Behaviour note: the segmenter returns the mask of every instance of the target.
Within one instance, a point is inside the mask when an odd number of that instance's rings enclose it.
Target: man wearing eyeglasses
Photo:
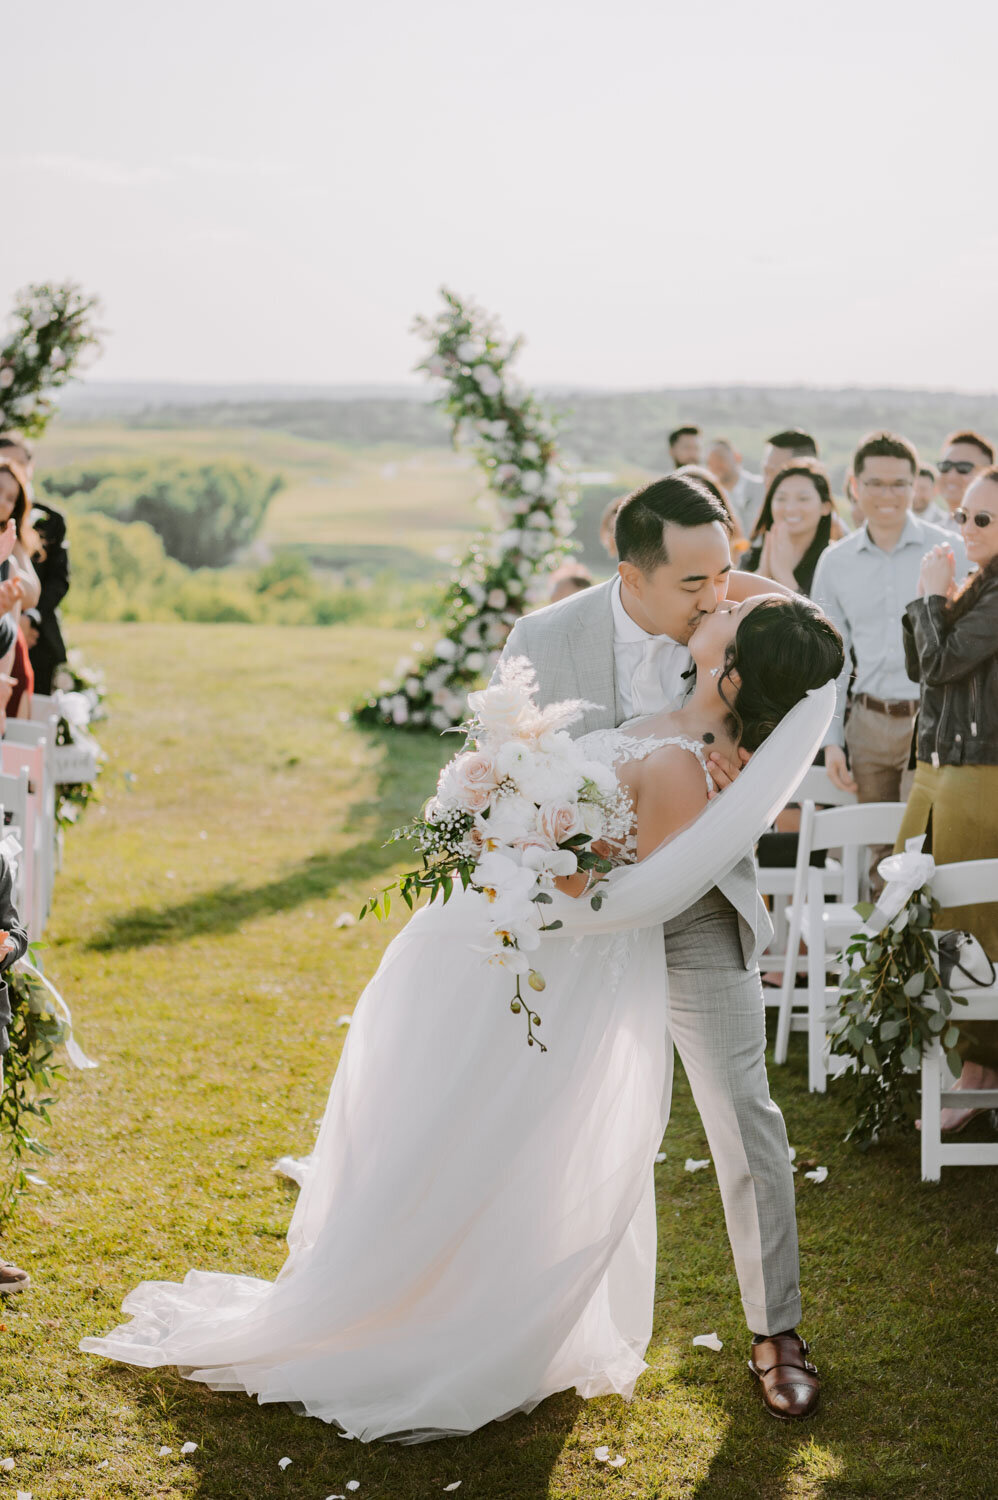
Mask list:
[[[994,463],[994,447],[975,431],[967,430],[951,434],[944,442],[938,466],[937,488],[945,508],[945,514],[938,524],[959,536],[960,528],[954,514],[962,505],[968,487],[983,470]]]
[[[832,781],[843,790],[857,794],[861,802],[903,800],[910,774],[907,770],[920,689],[905,669],[902,620],[907,603],[917,595],[922,558],[933,546],[944,545],[953,551],[956,579],[962,580],[969,568],[962,539],[914,515],[910,510],[919,461],[914,447],[902,437],[885,431],[866,436],[855,454],[852,473],[863,520],[858,530],[826,549],[818,563],[811,594],[841,632],[846,648],[847,663],[837,685],[837,707],[825,748],[825,766]],[[855,675],[847,705],[851,654],[855,661]]]

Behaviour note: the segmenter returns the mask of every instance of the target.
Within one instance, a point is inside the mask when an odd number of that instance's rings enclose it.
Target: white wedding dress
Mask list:
[[[527,1047],[524,1017],[510,1014],[510,975],[485,967],[474,945],[482,931],[484,899],[470,890],[419,911],[390,945],[356,1009],[288,1236],[289,1255],[276,1280],[191,1270],[182,1283],[142,1282],[122,1304],[132,1320],[80,1349],[143,1367],[171,1365],[214,1389],[248,1392],[263,1402],[290,1402],[362,1439],[414,1441],[469,1432],[573,1386],[584,1396],[632,1393],[651,1333],[656,1251],[653,1163],[667,1119],[672,1082],[662,921],[688,907],[737,861],[792,793],[822,740],[835,699],[831,684],[795,708],[726,794],[712,802],[697,823],[647,860],[613,871],[603,909],[559,895],[548,909],[565,927],[545,935],[538,961],[547,982],[540,1007],[547,1053]],[[605,729],[585,737],[588,756],[617,766],[661,743]]]

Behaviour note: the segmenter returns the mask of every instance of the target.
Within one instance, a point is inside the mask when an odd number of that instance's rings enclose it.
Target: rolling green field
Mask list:
[[[483,516],[474,503],[483,488],[472,460],[445,448],[416,450],[387,446],[365,449],[258,428],[216,429],[137,430],[114,424],[56,424],[47,435],[39,457],[38,476],[43,480],[46,471],[83,463],[137,459],[157,461],[177,455],[190,463],[236,458],[282,474],[287,483],[271,503],[260,537],[269,548],[300,547],[316,560],[392,567],[398,571],[441,572],[441,560],[466,546],[469,537],[482,528]]]
[[[632,1403],[564,1394],[465,1440],[405,1448],[344,1442],[322,1423],[185,1382],[172,1372],[140,1372],[77,1353],[77,1339],[113,1326],[123,1294],[141,1278],[180,1278],[190,1266],[276,1275],[296,1190],[270,1171],[277,1156],[309,1149],[346,1031],[336,1021],[350,1010],[397,924],[335,927],[393,867],[383,838],[426,794],[452,743],[358,732],[337,715],[397,659],[409,635],[344,627],[273,632],[243,626],[76,625],[73,641],[106,670],[111,691],[105,799],[69,837],[44,959],[72,1005],[82,1043],[101,1068],[66,1079],[48,1137],[56,1152],[0,1247],[31,1270],[35,1288],[0,1310],[0,1454],[16,1461],[0,1478],[0,1496],[26,1490],[39,1500],[324,1500],[359,1480],[358,1500],[424,1500],[460,1479],[459,1500],[620,1500],[899,1497],[909,1500],[988,1500],[998,1465],[994,1173],[947,1169],[941,1186],[921,1185],[914,1138],[863,1155],[841,1143],[848,1116],[840,1096],[808,1096],[802,1036],[771,1081],[801,1163],[828,1166],[824,1185],[797,1178],[807,1332],[826,1380],[824,1407],[810,1424],[784,1427],[764,1415],[745,1368],[746,1340],[713,1172],[685,1173],[684,1158],[709,1154],[682,1075],[658,1179],[661,1266],[649,1366]],[[722,1353],[692,1348],[692,1336],[717,1329]],[[593,1457],[603,1443],[627,1462],[612,1472]]]

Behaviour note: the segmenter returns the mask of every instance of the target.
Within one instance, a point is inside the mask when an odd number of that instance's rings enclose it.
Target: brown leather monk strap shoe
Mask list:
[[[808,1417],[816,1410],[820,1396],[820,1381],[815,1365],[808,1360],[809,1346],[797,1333],[784,1333],[753,1343],[749,1367],[751,1374],[759,1383],[765,1405],[773,1416],[782,1420],[794,1420]]]

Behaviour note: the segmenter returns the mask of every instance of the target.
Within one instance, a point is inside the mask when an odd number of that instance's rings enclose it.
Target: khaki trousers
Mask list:
[[[857,785],[859,802],[901,802],[907,800],[914,773],[908,770],[915,716],[891,717],[854,702],[850,709],[845,730],[845,740],[852,772]],[[875,871],[881,860],[891,852],[889,845],[871,848],[870,880],[873,894],[878,895],[884,884]]]

